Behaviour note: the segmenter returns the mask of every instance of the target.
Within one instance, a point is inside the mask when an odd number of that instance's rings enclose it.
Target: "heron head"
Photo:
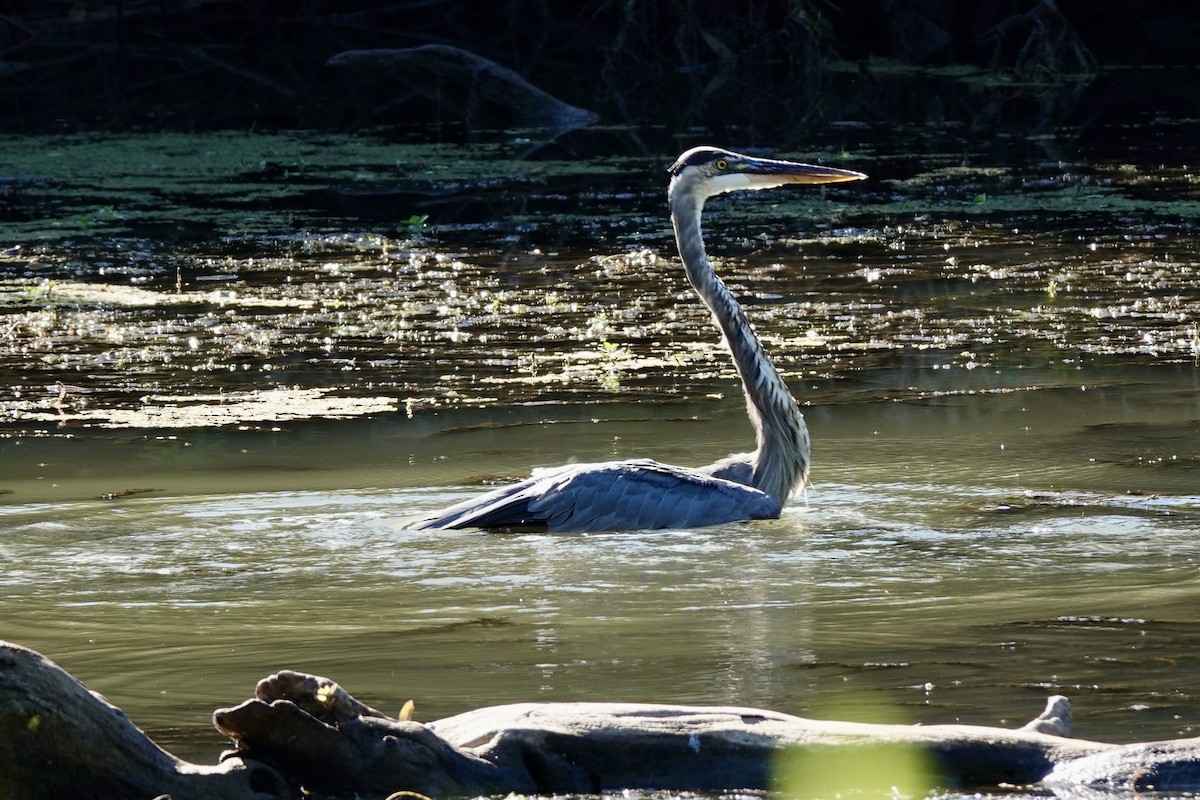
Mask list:
[[[672,194],[677,188],[686,188],[691,193],[703,198],[732,191],[765,189],[790,184],[822,184],[860,180],[868,177],[863,173],[818,165],[749,156],[709,146],[700,146],[684,152],[669,169],[672,179]]]

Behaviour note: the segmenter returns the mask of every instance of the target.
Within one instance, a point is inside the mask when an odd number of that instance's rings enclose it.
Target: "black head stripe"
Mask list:
[[[702,146],[684,153],[667,171],[672,175],[677,175],[685,168],[691,166],[698,166],[712,161],[720,157],[728,158],[730,154],[723,150],[714,147]]]

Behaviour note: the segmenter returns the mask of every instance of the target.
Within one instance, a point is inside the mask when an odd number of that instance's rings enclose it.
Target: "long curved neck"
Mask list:
[[[748,415],[755,428],[757,446],[753,458],[753,485],[784,504],[807,480],[810,456],[810,440],[806,424],[795,400],[755,334],[741,307],[712,267],[704,248],[701,232],[701,214],[704,198],[673,183],[670,192],[671,215],[679,250],[689,282],[711,312],[728,345],[746,397]]]

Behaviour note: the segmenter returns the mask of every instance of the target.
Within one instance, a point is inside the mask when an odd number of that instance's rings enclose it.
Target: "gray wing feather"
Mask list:
[[[740,520],[777,518],[781,510],[778,502],[758,489],[718,477],[649,460],[636,460],[564,467],[538,473],[527,480],[469,500],[408,525],[409,529],[531,528],[558,531],[598,531],[696,527]]]
[[[752,462],[753,454],[745,453],[731,455],[711,465],[699,468],[697,472],[750,486],[753,479],[754,467]]]

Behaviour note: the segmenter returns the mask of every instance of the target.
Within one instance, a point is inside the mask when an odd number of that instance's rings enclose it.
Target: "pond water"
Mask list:
[[[814,440],[813,486],[777,520],[682,531],[558,536],[402,531],[401,521],[545,465],[628,456],[699,465],[752,443],[733,371],[677,268],[663,202],[665,157],[568,160],[557,145],[518,163],[502,148],[392,145],[373,139],[227,135],[5,142],[13,166],[0,288],[0,637],[40,650],[107,697],[173,752],[210,763],[224,744],[209,723],[212,709],[246,699],[256,680],[284,666],[333,677],[366,702],[393,713],[410,697],[426,721],[486,704],[533,700],[616,700],[757,705],[802,715],[1020,726],[1053,694],[1072,697],[1077,736],[1122,742],[1197,735],[1200,616],[1200,237],[1195,229],[1197,181],[1186,165],[1082,155],[1072,163],[934,149],[883,158],[877,132],[844,129],[841,153],[801,153],[881,175],[867,185],[714,200],[706,227],[715,256],[805,409]]]

